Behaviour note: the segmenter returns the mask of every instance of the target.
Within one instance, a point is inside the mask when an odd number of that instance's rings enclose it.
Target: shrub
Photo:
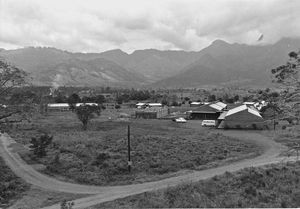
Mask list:
[[[241,129],[241,125],[236,125],[237,130],[238,129]]]
[[[3,204],[8,204],[10,200],[14,198],[18,195],[25,191],[30,187],[18,177],[8,168],[0,156],[0,205]]]
[[[40,158],[46,156],[46,148],[52,143],[53,137],[54,136],[50,136],[47,134],[43,134],[38,138],[32,137],[30,143],[31,143],[30,147],[33,152],[35,156]]]

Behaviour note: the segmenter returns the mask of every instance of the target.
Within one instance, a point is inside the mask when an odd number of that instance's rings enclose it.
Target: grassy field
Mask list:
[[[169,188],[165,190],[154,192],[149,192],[110,202],[105,203],[95,206],[89,209],[112,208],[237,208],[282,208],[286,207],[293,208],[300,208],[300,162],[295,163],[271,165],[264,168],[249,168],[233,173],[226,173],[223,175],[214,177],[210,179],[191,184],[185,184],[175,187]]]
[[[90,125],[88,131],[82,131],[81,126],[76,117],[73,113],[55,113],[46,117],[42,116],[37,117],[34,121],[32,129],[23,130],[20,128],[12,133],[14,138],[19,142],[25,145],[29,142],[30,138],[41,133],[39,131],[47,131],[54,136],[54,142],[47,151],[47,156],[40,159],[35,158],[27,152],[22,154],[23,158],[28,162],[33,164],[40,163],[46,166],[43,172],[65,180],[87,184],[104,185],[109,185],[135,183],[155,180],[179,174],[177,172],[187,172],[190,170],[197,170],[225,163],[229,161],[252,156],[257,154],[258,150],[255,145],[226,137],[220,134],[215,133],[214,129],[205,128],[199,127],[199,129],[189,128],[188,124],[178,124],[174,122],[166,120],[137,120],[133,119],[129,122],[115,120],[111,121],[107,121],[107,116],[104,112],[102,117],[95,119]],[[127,167],[127,127],[130,123],[131,129],[131,146],[132,150],[131,154],[133,163],[132,172],[128,174]]]
[[[269,131],[261,132],[268,136],[272,138],[277,142],[282,144],[290,148],[292,148],[296,146],[300,146],[300,125],[297,125],[283,129],[280,127],[273,131]],[[290,151],[283,153],[283,155],[297,155],[296,150],[290,150]]]
[[[6,165],[1,157],[0,158],[0,207],[2,207],[10,205],[15,199],[20,197],[25,191],[29,189],[29,185],[22,181],[22,179],[18,178]]]

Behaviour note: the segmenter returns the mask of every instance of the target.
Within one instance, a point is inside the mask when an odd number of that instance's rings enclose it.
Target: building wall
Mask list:
[[[157,117],[157,112],[147,112],[137,111],[136,114],[136,118],[151,119],[156,119]]]
[[[220,113],[204,113],[192,112],[190,115],[190,119],[199,120],[217,120],[217,119],[220,115]]]
[[[148,109],[140,110],[136,111],[135,116],[136,114],[136,118],[153,119],[162,118],[168,115],[168,108],[152,108]]]

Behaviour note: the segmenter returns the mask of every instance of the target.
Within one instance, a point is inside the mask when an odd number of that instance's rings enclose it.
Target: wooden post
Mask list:
[[[131,152],[130,141],[130,125],[128,125],[128,171],[131,172],[131,165],[132,165],[130,153]]]

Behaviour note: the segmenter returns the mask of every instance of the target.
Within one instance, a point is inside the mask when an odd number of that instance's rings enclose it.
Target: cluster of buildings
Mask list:
[[[193,120],[214,120],[217,128],[232,129],[267,129],[272,127],[272,123],[269,121],[264,119],[261,114],[260,109],[268,104],[263,101],[261,102],[248,102],[232,104],[226,104],[222,102],[208,103],[191,103],[191,110],[186,111],[186,118]],[[160,103],[137,103],[136,105],[135,118],[154,119],[158,119],[167,118],[168,115],[170,115],[170,109],[164,106]]]
[[[196,120],[212,120],[216,121],[216,127],[221,128],[228,129],[226,128],[245,129],[268,129],[272,124],[268,121],[264,119],[259,111],[263,107],[268,104],[265,102],[257,103],[253,103],[247,102],[234,104],[232,105],[228,105],[222,102],[215,102],[217,103],[207,104],[203,105],[195,109],[188,111],[188,118]]]

